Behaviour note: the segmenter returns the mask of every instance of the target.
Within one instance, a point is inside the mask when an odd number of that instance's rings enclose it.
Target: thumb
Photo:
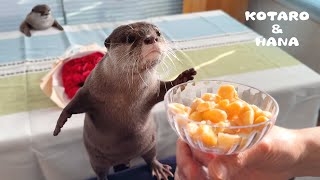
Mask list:
[[[258,164],[262,162],[265,156],[268,152],[270,147],[268,142],[261,142],[256,146],[248,149],[238,154],[232,155],[224,155],[216,156],[213,160],[212,159],[208,165],[209,175],[214,179],[220,179],[224,180],[235,179],[240,172],[240,170],[242,175],[248,174],[249,175],[250,174],[250,170],[252,167],[256,167]]]

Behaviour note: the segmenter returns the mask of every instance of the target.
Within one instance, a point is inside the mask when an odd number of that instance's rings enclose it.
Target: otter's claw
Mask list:
[[[165,165],[160,163],[159,161],[155,160],[151,163],[151,166],[152,176],[156,176],[157,180],[162,180],[160,179],[168,180],[168,176],[174,177],[174,176],[170,170],[172,169],[169,165]]]
[[[192,69],[189,69],[183,72],[173,81],[173,85],[177,85],[194,79],[194,77],[197,73],[194,68],[190,68]]]

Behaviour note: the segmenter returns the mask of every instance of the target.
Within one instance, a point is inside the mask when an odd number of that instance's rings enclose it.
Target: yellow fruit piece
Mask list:
[[[189,119],[197,121],[202,121],[203,120],[202,115],[200,112],[193,112],[189,115]]]
[[[194,140],[196,140],[198,137],[198,132],[199,126],[195,123],[191,122],[186,125],[186,129],[190,137]]]
[[[184,110],[188,115],[190,113],[191,109],[191,108],[186,106],[184,109]]]
[[[263,113],[262,114],[266,117],[270,119],[271,117],[272,119],[272,113],[271,113],[267,111],[263,111]]]
[[[264,116],[270,119],[272,116],[273,115],[269,112],[267,111],[263,111],[261,110],[256,112],[255,113],[255,119],[261,116]]]
[[[265,122],[269,120],[267,117],[262,115],[263,116],[260,116],[254,120],[254,124],[257,124]]]
[[[239,101],[235,101],[231,103],[227,106],[227,109],[228,117],[232,117],[239,114],[244,106],[243,102]]]
[[[217,92],[217,93],[222,99],[226,99],[233,100],[233,99],[238,97],[237,94],[236,90],[235,90],[234,86],[230,85],[224,85],[220,86]]]
[[[197,112],[203,112],[213,108],[214,106],[215,105],[210,102],[204,102],[199,104],[198,105],[196,109]]]
[[[227,121],[222,121],[213,125],[218,126],[220,127],[215,128],[215,133],[218,134],[220,132],[224,132],[224,130],[228,128],[225,128],[230,126],[230,121],[226,120]]]
[[[221,100],[221,97],[218,95],[210,93],[206,93],[202,95],[201,99],[203,99],[205,101],[211,101],[217,103]]]
[[[249,125],[253,124],[254,120],[254,113],[253,109],[249,106],[250,107],[249,110],[243,112],[239,114],[239,117],[240,121],[239,121],[241,125]]]
[[[218,133],[218,147],[222,148],[226,150],[228,150],[229,149],[235,145],[239,144],[241,141],[241,137],[238,135],[222,133]]]
[[[243,103],[243,108],[242,108],[240,113],[242,113],[250,110],[251,112],[251,109],[254,113],[254,111],[250,104],[249,104],[244,101],[242,101]]]
[[[248,134],[250,134],[253,130],[253,128],[239,128],[237,133]]]
[[[212,109],[208,110],[202,113],[202,116],[203,120],[209,120],[213,123],[220,123],[218,122],[225,121],[227,118],[227,113],[225,111],[218,109]]]
[[[260,110],[261,112],[261,109],[255,105],[250,105],[251,107],[254,111],[255,112],[259,111]]]
[[[213,130],[212,131],[212,127],[208,125],[200,125],[199,130],[198,128],[198,132],[200,139],[205,146],[210,147],[215,146],[217,143],[217,137]]]
[[[221,101],[217,104],[216,108],[226,111],[229,104],[229,100],[227,99],[225,99]]]
[[[194,112],[194,110],[195,112],[199,104],[206,102],[200,98],[196,98],[192,103],[190,107],[191,109],[190,113]]]
[[[232,134],[237,134],[241,131],[239,129],[235,129],[225,128],[223,132],[223,133]]]
[[[186,114],[185,109],[186,108],[183,104],[177,103],[172,103],[168,105],[170,111],[175,114]]]

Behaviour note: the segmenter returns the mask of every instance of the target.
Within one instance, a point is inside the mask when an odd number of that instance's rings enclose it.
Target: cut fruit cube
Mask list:
[[[222,99],[224,99],[233,100],[233,99],[238,97],[237,93],[234,87],[235,86],[229,85],[221,85],[218,90],[217,93]]]
[[[266,111],[264,111],[260,110],[261,111],[257,111],[255,114],[255,119],[259,117],[260,116],[264,116],[270,119],[272,116],[272,114],[270,112]]]
[[[191,108],[186,106],[184,109],[184,110],[188,115],[190,113],[191,109]]]
[[[212,109],[208,110],[202,113],[202,116],[203,120],[209,120],[213,123],[220,123],[218,122],[225,121],[227,118],[227,113],[225,111],[218,109]]]
[[[225,120],[227,121],[222,121],[218,123],[217,123],[213,125],[220,126],[215,128],[215,133],[218,134],[220,132],[224,132],[227,128],[228,127],[230,126],[230,121],[229,121]]]
[[[229,149],[235,145],[239,144],[241,141],[241,137],[238,135],[222,133],[218,133],[218,147],[222,148],[226,150],[228,150]]]
[[[169,109],[169,111],[173,113],[174,114],[187,114],[187,112],[185,110],[186,107],[182,104],[178,103],[172,103],[168,105]]]
[[[190,137],[194,140],[195,140],[197,139],[199,134],[198,133],[199,126],[195,123],[191,122],[186,125],[186,129]]]
[[[249,125],[253,124],[254,120],[254,112],[252,108],[240,114],[239,117],[241,123],[239,124],[244,125]]]
[[[235,101],[231,103],[227,106],[227,109],[228,117],[232,117],[239,114],[244,106],[243,102],[239,101]]]
[[[203,112],[213,108],[215,104],[212,104],[212,102],[202,102],[204,103],[199,103],[196,109],[196,111],[201,112]]]
[[[265,116],[260,116],[254,120],[254,124],[257,124],[268,121],[269,119]]]
[[[221,101],[217,104],[216,108],[226,111],[228,107],[229,103],[229,100],[227,99],[225,99]]]
[[[190,113],[194,112],[194,110],[195,112],[199,104],[206,102],[200,98],[196,98],[192,103],[190,107],[191,109]]]
[[[189,119],[196,121],[202,121],[203,120],[202,115],[200,112],[194,111],[196,112],[192,112],[189,116]]]
[[[207,93],[203,94],[201,98],[205,101],[211,101],[217,103],[221,100],[221,97],[218,95],[210,93]]]
[[[215,146],[217,143],[217,137],[213,130],[212,131],[212,127],[208,125],[200,125],[199,130],[198,128],[198,132],[200,139],[205,146],[210,147]]]

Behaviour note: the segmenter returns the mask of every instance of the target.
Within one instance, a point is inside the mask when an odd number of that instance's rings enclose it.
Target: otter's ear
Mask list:
[[[105,41],[104,44],[107,49],[109,49],[111,44],[110,45],[111,41],[109,36]]]

